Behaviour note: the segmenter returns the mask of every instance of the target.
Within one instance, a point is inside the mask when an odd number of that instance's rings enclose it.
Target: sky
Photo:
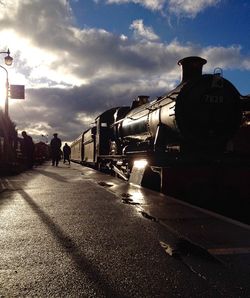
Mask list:
[[[140,95],[149,95],[151,100],[166,93],[178,85],[181,79],[181,69],[177,64],[178,60],[188,56],[199,56],[208,60],[203,69],[203,73],[212,73],[216,67],[222,68],[224,77],[232,82],[242,95],[250,94],[250,0],[244,0],[37,0],[0,0],[0,51],[6,51],[9,47],[14,64],[9,67],[4,65],[5,54],[1,54],[0,64],[8,69],[9,83],[25,85],[25,100],[9,99],[9,111],[11,119],[15,122],[19,135],[23,129],[33,137],[34,141],[49,141],[56,131],[64,142],[71,142],[92,124],[96,116],[110,108],[118,106],[130,106],[133,99]],[[0,68],[0,107],[4,107],[6,72]]]

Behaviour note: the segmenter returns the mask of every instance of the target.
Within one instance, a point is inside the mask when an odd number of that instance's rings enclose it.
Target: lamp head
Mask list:
[[[10,54],[9,48],[7,52],[8,55],[4,58],[5,60],[5,64],[8,66],[12,65],[13,59],[9,54]]]

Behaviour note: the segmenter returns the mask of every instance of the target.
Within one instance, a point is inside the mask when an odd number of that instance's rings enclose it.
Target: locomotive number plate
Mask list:
[[[205,103],[212,104],[220,104],[224,103],[224,99],[222,95],[204,95],[203,100],[201,100]]]

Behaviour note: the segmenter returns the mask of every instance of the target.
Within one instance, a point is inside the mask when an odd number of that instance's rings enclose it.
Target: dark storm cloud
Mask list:
[[[97,77],[106,73],[115,75],[122,72],[140,75],[146,72],[149,75],[165,72],[171,72],[175,67],[178,60],[190,54],[200,54],[202,50],[194,45],[181,45],[176,41],[172,41],[167,44],[159,42],[151,42],[143,36],[144,40],[131,40],[117,36],[101,29],[97,29],[89,28],[81,29],[74,26],[72,14],[68,1],[57,0],[29,1],[17,1],[16,9],[10,16],[6,13],[4,18],[0,19],[0,24],[7,28],[13,29],[22,36],[32,41],[32,44],[44,50],[52,51],[58,58],[50,65],[56,70],[62,67],[69,72],[73,73],[81,78],[88,78]],[[142,21],[140,25],[140,31],[148,31]],[[186,3],[189,1],[181,1]],[[152,3],[155,1],[148,1]]]
[[[58,60],[50,66],[56,68],[63,65],[76,74],[80,76],[94,76],[99,72],[108,69],[119,71],[127,71],[142,73],[146,71],[150,73],[168,68],[176,62],[169,62],[176,60],[176,53],[178,59],[182,57],[182,54],[167,48],[162,44],[158,44],[147,42],[140,42],[127,39],[123,39],[104,30],[98,29],[80,29],[73,26],[73,20],[70,8],[66,1],[54,1],[44,0],[42,1],[19,1],[15,12],[9,16],[6,13],[5,18],[0,20],[0,25],[14,30],[32,42],[32,44],[46,50],[52,51],[58,56]]]
[[[4,26],[7,28],[22,32],[23,35],[31,39],[35,42],[42,42],[42,44],[48,45],[62,40],[62,35],[67,34],[67,26],[72,20],[71,11],[67,1],[62,1],[58,0],[54,1],[48,0],[30,0],[25,1],[21,0],[20,1],[8,0],[9,1],[4,1],[1,7],[4,11],[3,16],[0,20],[0,25]]]
[[[104,111],[110,108],[120,106],[130,106],[133,99],[141,94],[149,95],[152,99],[156,96],[161,95],[167,91],[163,88],[153,89],[150,86],[142,88],[139,84],[136,89],[134,81],[126,87],[122,86],[119,80],[109,78],[95,81],[93,85],[87,85],[68,89],[52,88],[30,89],[26,90],[26,95],[29,99],[11,107],[11,115],[15,116],[15,120],[21,130],[27,127],[31,127],[39,137],[45,130],[47,134],[52,135],[54,131],[58,131],[65,140],[70,141],[77,137],[81,132],[89,127],[96,117]],[[27,114],[27,120],[24,119]]]

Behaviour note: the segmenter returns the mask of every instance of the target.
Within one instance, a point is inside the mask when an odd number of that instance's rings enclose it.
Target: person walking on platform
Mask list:
[[[67,143],[66,142],[63,148],[63,150],[64,164],[67,160],[70,165],[70,158],[71,150],[70,145],[69,147]]]
[[[33,142],[33,140],[31,136],[27,135],[26,131],[23,131],[22,133],[23,139],[21,147],[22,154],[23,154],[27,167],[31,169],[33,167],[34,161],[34,156],[35,146]]]
[[[54,136],[50,143],[50,147],[52,160],[52,166],[56,165],[57,166],[58,166],[61,155],[61,139],[59,138],[57,133],[54,133],[53,136]]]

